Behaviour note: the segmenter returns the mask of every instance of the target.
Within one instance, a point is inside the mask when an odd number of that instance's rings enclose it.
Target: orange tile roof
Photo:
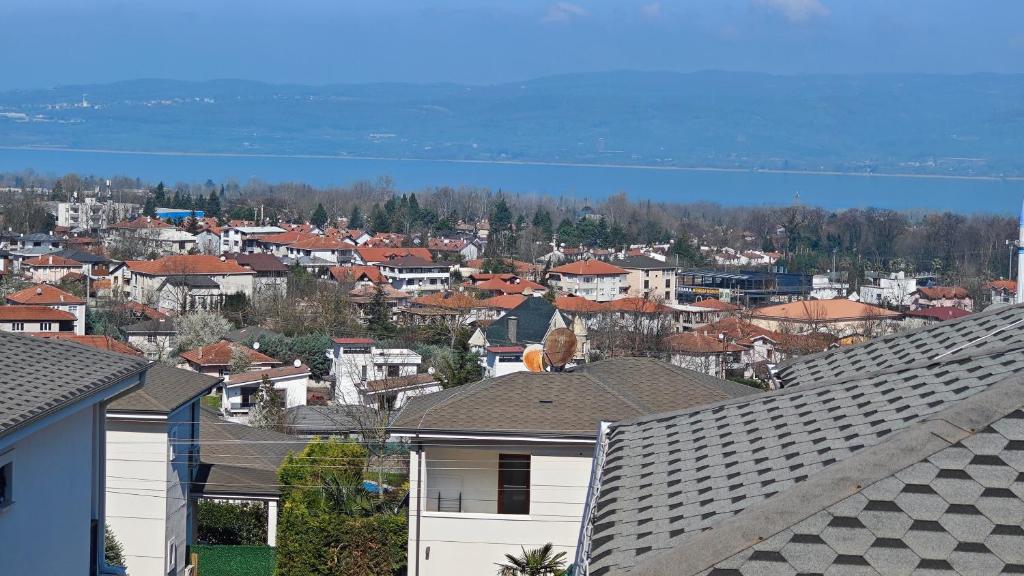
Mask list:
[[[495,278],[474,284],[470,287],[480,290],[499,292],[506,294],[521,294],[528,290],[539,292],[547,291],[545,287],[538,283],[522,279],[515,282],[510,282]]]
[[[234,260],[226,259],[222,261],[220,257],[212,255],[176,255],[172,256],[166,256],[156,260],[129,261],[125,262],[130,271],[157,276],[200,274],[207,275],[230,274],[255,274],[254,272],[241,266]]]
[[[125,343],[104,335],[78,335],[67,332],[41,332],[31,334],[37,337],[64,340],[103,350],[137,356],[143,356],[142,352]]]
[[[480,301],[480,306],[490,308],[508,310],[514,309],[525,301],[529,297],[519,294],[503,294]]]
[[[168,315],[154,308],[135,302],[128,301],[118,306],[120,308],[125,309],[135,314],[151,319],[165,319],[170,317]]]
[[[247,355],[250,362],[257,364],[264,364],[281,365],[280,361],[245,346],[222,339],[220,342],[181,353],[180,357],[192,363],[202,366],[213,366],[230,365],[234,351],[238,351]]]
[[[8,305],[6,306],[0,306],[0,321],[72,321],[76,320],[76,316],[68,312],[44,306],[32,305]]]
[[[859,320],[897,318],[902,317],[900,313],[846,299],[801,301],[753,309],[753,317],[758,318],[775,320],[805,322],[849,321]]]
[[[624,275],[628,273],[623,269],[608,263],[598,260],[588,259],[569,263],[557,267],[550,270],[550,272],[562,274],[579,275]]]
[[[82,298],[48,284],[43,284],[38,284],[10,294],[7,297],[7,302],[22,305],[81,305],[86,303]]]
[[[1017,281],[1009,280],[995,280],[985,284],[983,288],[1001,290],[1011,292],[1016,292],[1017,288]]]
[[[351,266],[339,266],[331,267],[329,271],[333,279],[338,282],[353,281],[358,281],[364,277],[374,284],[382,284],[386,282],[378,267],[369,265],[355,265]]]
[[[23,261],[23,264],[32,267],[81,267],[82,263],[71,259],[56,255],[45,255]]]
[[[580,296],[570,295],[565,296],[559,296],[555,298],[554,305],[558,310],[567,312],[587,314],[601,312],[602,306],[598,303]]]
[[[934,286],[932,287],[919,287],[917,291],[924,297],[931,300],[948,299],[965,299],[969,297],[969,293],[965,288],[957,286]]]
[[[751,342],[754,338],[761,337],[766,337],[771,339],[776,342],[781,341],[781,334],[742,320],[734,316],[730,316],[719,321],[701,327],[696,330],[712,335],[725,334],[731,340],[746,344]]]
[[[439,292],[411,299],[409,303],[421,306],[457,310],[466,310],[481,307],[482,301],[472,297],[462,292]]]
[[[236,386],[242,384],[262,381],[264,375],[270,380],[293,376],[310,375],[310,368],[302,363],[297,367],[292,365],[284,366],[262,370],[255,370],[243,373],[233,374],[226,377],[225,386]]]
[[[367,263],[375,263],[384,262],[395,257],[414,256],[421,258],[428,261],[432,261],[432,257],[429,251],[425,248],[382,247],[367,247],[363,246],[355,249],[361,260]]]
[[[332,250],[347,249],[351,248],[351,244],[344,243],[336,239],[314,236],[314,237],[303,239],[287,245],[290,248],[305,250]]]
[[[604,311],[614,312],[656,314],[671,313],[675,311],[669,307],[652,300],[638,297],[627,297],[603,303],[601,306]]]
[[[251,239],[267,244],[288,245],[297,242],[318,237],[310,233],[299,231],[286,231],[286,232],[267,234],[259,234],[251,236]]]
[[[140,216],[133,220],[128,220],[117,223],[111,226],[111,228],[124,229],[154,229],[173,228],[175,227],[157,218],[153,218],[145,216]]]
[[[711,309],[711,310],[726,311],[736,311],[741,308],[737,305],[712,298],[707,298],[691,304],[694,306]]]

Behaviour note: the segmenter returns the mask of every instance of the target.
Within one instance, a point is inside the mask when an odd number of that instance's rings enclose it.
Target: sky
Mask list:
[[[188,80],[239,78],[279,83],[323,84],[391,81],[414,82],[502,83],[557,74],[614,70],[733,70],[783,74],[818,73],[1024,73],[1024,0],[349,0],[0,0],[0,91],[155,77]]]

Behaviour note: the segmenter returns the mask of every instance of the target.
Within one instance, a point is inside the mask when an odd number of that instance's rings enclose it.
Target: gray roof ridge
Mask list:
[[[717,409],[729,405],[761,401],[784,395],[815,391],[821,388],[835,386],[839,384],[861,381],[882,375],[935,365],[946,364],[955,364],[968,359],[992,356],[1016,350],[1024,351],[1024,344],[1015,346],[1010,345],[988,350],[981,354],[964,352],[955,356],[939,359],[925,359],[914,363],[882,369],[876,371],[860,373],[847,377],[823,380],[810,384],[784,388],[763,394],[756,394],[730,398],[715,402],[692,407],[681,410],[654,414],[649,414],[632,419],[618,421],[612,424],[613,429],[620,426],[636,424],[650,419],[659,419]]]
[[[841,348],[844,352],[892,340],[901,339],[923,332],[943,327],[947,328],[963,322],[973,321],[1007,312],[1016,308],[1024,308],[1024,304],[1017,304],[980,312],[935,324],[923,326],[906,331],[886,335],[879,338],[870,339],[854,345]],[[820,358],[835,351],[833,350],[826,350],[809,355],[801,356],[784,361],[777,366],[776,371],[781,372],[790,367]]]
[[[621,393],[593,375],[582,370],[580,373],[588,380],[592,382],[613,396],[619,399],[635,410],[640,414],[647,414],[651,413],[650,408],[645,405],[634,402]]]
[[[911,465],[976,433],[984,427],[1024,406],[1024,376],[1010,376],[1005,380],[971,396],[967,397],[895,434],[887,440],[842,460],[775,496],[756,504],[673,547],[661,551],[632,568],[630,572],[647,576],[699,574],[826,508]]]
[[[695,378],[697,384],[708,387],[712,387],[725,388],[727,393],[732,392],[746,392],[740,396],[749,396],[766,390],[756,388],[728,380],[718,378],[694,371],[669,363],[664,363],[670,370],[680,375],[693,377],[694,375],[707,378]],[[728,390],[730,388],[734,389],[732,391]],[[714,379],[716,382],[709,381]]]

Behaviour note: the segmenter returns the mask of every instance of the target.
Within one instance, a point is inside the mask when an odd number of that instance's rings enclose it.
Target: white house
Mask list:
[[[437,263],[412,255],[390,259],[380,264],[380,272],[394,288],[414,293],[442,292],[448,290],[450,283],[451,266],[443,263]]]
[[[144,261],[130,261],[126,263],[129,276],[130,299],[141,304],[153,305],[162,310],[183,311],[199,308],[214,309],[219,308],[225,297],[235,294],[243,294],[249,298],[254,294],[256,272],[240,266],[236,261],[210,255],[177,255]]]
[[[386,349],[376,347],[371,338],[334,338],[332,349],[326,352],[332,363],[332,372],[335,378],[334,397],[336,403],[354,405],[376,405],[380,403],[379,397],[382,392],[394,393],[396,397],[389,402],[398,407],[406,397],[418,393],[436,383],[431,377],[428,381],[421,381],[414,378],[422,361],[421,356],[410,349]],[[399,398],[397,392],[403,392]]]
[[[147,319],[122,328],[129,344],[135,348],[143,352],[147,359],[154,360],[161,360],[170,358],[177,348],[177,332],[173,318],[159,318],[157,319]]]
[[[287,408],[306,404],[309,381],[311,374],[309,367],[300,364],[263,369],[256,369],[242,373],[225,375],[222,391],[222,410],[227,414],[235,416],[247,414],[256,402],[258,393],[264,377],[269,379],[276,393],[282,397]]]
[[[76,333],[76,325],[77,317],[71,313],[46,306],[32,305],[9,305],[0,307],[0,332],[36,333],[49,332],[59,332]]]
[[[629,290],[628,275],[627,271],[614,265],[598,260],[588,259],[568,263],[551,269],[548,274],[548,280],[551,287],[558,291],[582,297],[599,302],[607,302],[626,295]]]
[[[111,402],[107,410],[106,430],[107,452],[106,479],[107,522],[123,546],[127,568],[132,576],[183,576],[189,563],[186,551],[192,540],[195,515],[189,504],[190,487],[198,475],[200,448],[200,399],[221,381],[217,378],[156,363],[148,370],[144,386]]]
[[[527,370],[526,366],[523,359],[524,347],[520,345],[507,345],[505,346],[487,346],[482,360],[484,368],[484,377],[491,378],[501,376],[508,374]]]
[[[620,358],[589,364],[571,371],[555,373],[519,372],[411,399],[397,416],[391,432],[411,443],[408,572],[425,576],[492,573],[505,554],[553,543],[555,551],[573,557],[579,533],[579,521],[586,503],[596,438],[602,421],[618,421],[646,414],[674,410],[753,393],[754,389],[685,370],[648,358]]]
[[[912,303],[912,296],[918,290],[917,278],[909,277],[902,271],[884,276],[869,278],[873,283],[860,287],[860,301],[867,304],[886,307],[909,307]]]
[[[289,258],[298,259],[303,257],[314,258],[319,258],[330,262],[334,265],[351,262],[353,245],[334,238],[314,236],[299,240],[286,246],[286,254]]]
[[[49,254],[22,261],[22,270],[28,274],[33,282],[57,284],[69,273],[85,273],[85,266],[80,262],[54,254]]]
[[[115,573],[104,564],[104,527],[106,519],[106,403],[143,383],[147,362],[128,356],[109,353],[65,342],[0,332],[0,346],[4,361],[0,365],[0,542],[3,542],[1,570],[5,574],[90,575]]]
[[[38,284],[10,294],[6,298],[7,304],[14,306],[45,306],[72,314],[75,318],[74,333],[80,335],[85,335],[86,300],[48,284]]]
[[[259,239],[255,236],[280,234],[286,231],[276,226],[235,226],[223,228],[221,234],[221,253],[250,253],[256,251]]]

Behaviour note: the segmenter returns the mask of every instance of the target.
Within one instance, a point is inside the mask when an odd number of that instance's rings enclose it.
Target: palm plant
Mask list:
[[[566,552],[553,553],[553,546],[550,542],[540,548],[532,549],[528,551],[522,548],[522,555],[505,554],[507,563],[498,564],[498,576],[562,576],[564,572]]]

